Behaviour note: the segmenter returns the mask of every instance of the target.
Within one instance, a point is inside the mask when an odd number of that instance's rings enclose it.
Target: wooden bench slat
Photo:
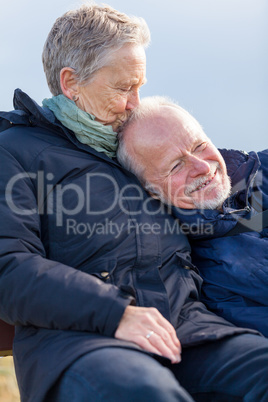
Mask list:
[[[12,351],[13,341],[15,333],[15,327],[1,320],[0,321],[0,356],[7,356],[12,355]]]

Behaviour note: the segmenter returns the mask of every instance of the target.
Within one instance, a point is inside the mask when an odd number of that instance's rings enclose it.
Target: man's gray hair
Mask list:
[[[121,165],[126,169],[133,173],[139,180],[145,189],[156,196],[163,201],[167,203],[167,200],[162,200],[162,193],[160,188],[157,188],[148,182],[144,178],[144,166],[136,161],[135,156],[130,153],[128,149],[124,140],[124,136],[128,129],[129,128],[136,123],[141,122],[146,119],[152,117],[158,113],[163,113],[161,109],[162,106],[167,106],[177,108],[182,114],[187,115],[196,121],[197,124],[199,124],[190,114],[190,113],[169,98],[164,96],[153,96],[151,97],[147,97],[142,99],[139,106],[134,109],[124,124],[120,129],[118,133],[118,139],[119,143],[117,151],[117,158]]]
[[[83,5],[79,9],[70,11],[57,19],[52,28],[45,43],[42,56],[43,65],[50,91],[54,96],[62,93],[60,82],[60,72],[62,68],[69,67],[73,69],[80,84],[88,83],[96,71],[108,64],[112,54],[126,44],[142,45],[145,49],[150,43],[150,34],[149,29],[144,19],[132,16],[131,17],[114,9],[108,5],[100,6],[91,2],[92,3]]]

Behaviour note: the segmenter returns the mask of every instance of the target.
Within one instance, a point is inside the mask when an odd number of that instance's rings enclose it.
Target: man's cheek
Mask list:
[[[186,187],[185,184],[175,182],[170,185],[169,192],[170,196],[174,201],[174,199],[179,200],[183,200],[186,198],[185,191]]]

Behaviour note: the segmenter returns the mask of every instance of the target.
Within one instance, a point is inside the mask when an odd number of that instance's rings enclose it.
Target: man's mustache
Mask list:
[[[186,187],[185,191],[185,195],[187,196],[191,196],[192,193],[198,190],[199,190],[210,182],[215,176],[217,171],[219,172],[221,171],[219,163],[218,162],[211,165],[211,169],[209,174],[205,176],[201,177],[197,179],[191,184]]]

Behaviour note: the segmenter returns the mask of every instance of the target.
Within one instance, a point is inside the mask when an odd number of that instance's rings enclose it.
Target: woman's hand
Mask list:
[[[166,320],[156,308],[148,308],[133,306],[127,306],[115,334],[115,338],[133,342],[137,344],[146,351],[161,355],[170,359],[172,363],[179,363],[181,360],[181,346],[176,334],[175,330],[171,324]]]

